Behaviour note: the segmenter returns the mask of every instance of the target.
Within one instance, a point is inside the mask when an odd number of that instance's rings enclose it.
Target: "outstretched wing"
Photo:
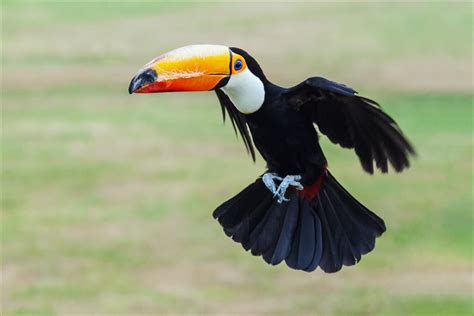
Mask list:
[[[252,139],[247,125],[247,122],[244,115],[238,111],[226,94],[219,89],[215,90],[221,106],[224,123],[226,118],[226,110],[230,119],[236,135],[238,130],[242,138],[248,153],[249,153],[255,162],[255,152]]]
[[[332,142],[347,148],[353,148],[358,156],[364,170],[372,174],[374,170],[373,163],[384,173],[388,171],[388,161],[398,173],[409,166],[408,155],[415,155],[415,151],[394,120],[383,111],[377,102],[357,95],[356,91],[349,87],[320,77],[312,77],[292,88],[288,89],[285,93],[289,103],[298,109],[307,113],[318,127],[321,133],[325,134]]]

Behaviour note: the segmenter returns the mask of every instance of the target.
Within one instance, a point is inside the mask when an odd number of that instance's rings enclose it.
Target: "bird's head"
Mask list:
[[[132,79],[129,86],[129,93],[149,93],[191,91],[207,91],[222,89],[232,101],[240,112],[248,114],[255,112],[264,102],[264,85],[265,77],[257,62],[243,50],[219,45],[192,45],[176,49],[157,57],[142,67]]]

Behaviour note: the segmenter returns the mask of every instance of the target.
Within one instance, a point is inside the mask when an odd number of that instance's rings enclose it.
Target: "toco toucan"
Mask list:
[[[290,268],[312,272],[319,266],[324,272],[336,272],[344,266],[353,265],[361,260],[361,256],[374,249],[376,240],[386,229],[384,221],[359,202],[341,186],[328,170],[327,161],[319,144],[318,133],[314,125],[334,143],[346,148],[353,148],[360,160],[363,169],[372,175],[374,166],[386,174],[389,163],[397,173],[409,166],[408,155],[414,155],[415,151],[394,120],[383,111],[377,102],[361,96],[352,88],[321,77],[312,77],[291,88],[284,88],[270,82],[254,58],[242,49],[217,45],[192,45],[173,50],[154,59],[144,66],[132,79],[129,86],[129,93],[146,93],[180,91],[215,91],[221,105],[224,121],[227,113],[236,132],[240,133],[249,154],[255,159],[254,145],[268,164],[265,173],[235,196],[218,207],[213,214],[222,226],[225,233],[254,255],[261,256],[269,264],[276,265],[284,260]]]

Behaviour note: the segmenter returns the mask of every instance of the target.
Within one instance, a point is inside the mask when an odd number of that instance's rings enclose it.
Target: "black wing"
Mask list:
[[[242,113],[240,113],[230,100],[226,94],[219,89],[215,90],[221,106],[224,123],[226,118],[226,111],[227,111],[236,134],[238,130],[242,138],[248,153],[249,153],[255,162],[255,152],[252,139],[249,131],[245,117]]]
[[[388,161],[398,173],[409,166],[408,154],[415,155],[415,151],[396,123],[391,117],[384,113],[377,102],[357,95],[356,91],[349,87],[320,77],[313,77],[292,88],[288,89],[285,93],[289,103],[309,115],[322,133],[326,135],[332,142],[347,148],[353,148],[360,159],[363,169],[372,174],[374,170],[373,163],[384,173],[388,171]]]

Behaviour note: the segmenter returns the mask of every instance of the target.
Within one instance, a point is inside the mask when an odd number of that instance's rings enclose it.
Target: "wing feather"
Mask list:
[[[374,165],[384,173],[388,171],[388,162],[398,172],[410,166],[408,156],[416,154],[414,148],[403,134],[396,122],[389,115],[384,112],[376,101],[358,95],[355,90],[343,84],[337,83],[321,77],[312,77],[294,87],[287,90],[284,94],[290,104],[298,110],[305,111],[318,126],[319,130],[328,137],[330,141],[343,147],[354,149],[364,170],[370,173],[374,172]]]

